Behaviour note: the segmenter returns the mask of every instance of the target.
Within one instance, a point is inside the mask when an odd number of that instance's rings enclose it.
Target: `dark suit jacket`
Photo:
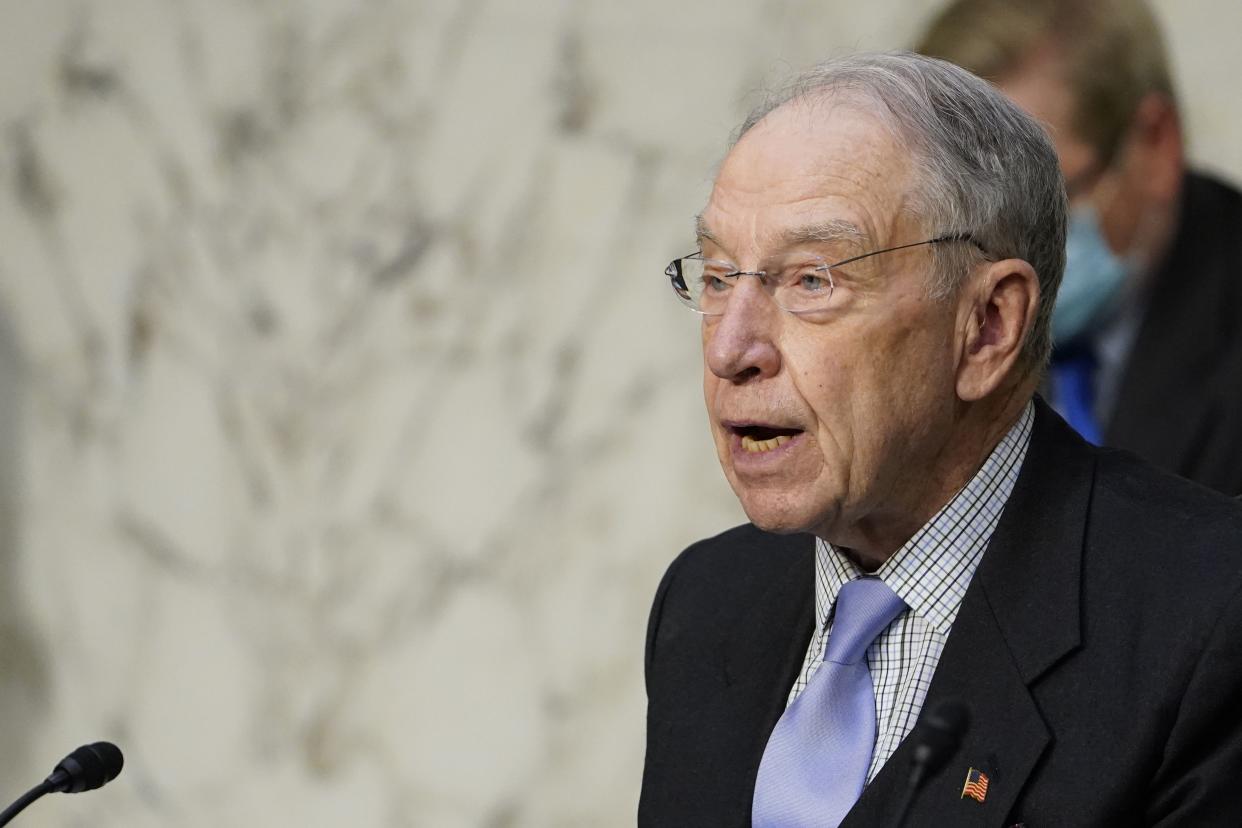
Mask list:
[[[965,701],[972,724],[956,757],[924,786],[914,804],[909,826],[1206,826],[1242,826],[1242,504],[1156,470],[1128,453],[1091,448],[1040,402],[1026,462],[956,619],[928,693],[924,712],[948,697]],[[805,653],[813,627],[813,541],[808,535],[776,536],[745,525],[690,547],[669,567],[654,601],[647,642],[648,735],[639,820],[641,826],[747,826],[758,764]],[[911,747],[907,739],[885,765],[842,825],[889,826],[908,773]],[[984,803],[960,796],[969,766],[986,772],[991,782]]]
[[[1233,496],[1242,493],[1242,193],[1214,179],[1195,174],[1185,176],[1178,232],[1163,264],[1154,275],[1144,317],[1122,371],[1112,418],[1105,428],[1104,442],[1111,446],[1129,449],[1164,468]]]

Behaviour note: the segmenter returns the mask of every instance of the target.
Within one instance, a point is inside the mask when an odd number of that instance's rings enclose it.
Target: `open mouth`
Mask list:
[[[802,433],[802,429],[790,428],[784,428],[762,425],[738,425],[730,427],[731,431],[739,437],[741,448],[747,452],[756,453],[772,451],[789,442]]]

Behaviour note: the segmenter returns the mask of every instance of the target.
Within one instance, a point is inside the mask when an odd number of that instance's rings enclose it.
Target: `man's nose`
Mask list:
[[[755,278],[741,278],[732,289],[724,313],[713,323],[709,321],[704,344],[705,360],[711,371],[718,377],[737,383],[774,375],[779,371],[781,359],[776,340],[783,313],[763,288],[761,281]]]

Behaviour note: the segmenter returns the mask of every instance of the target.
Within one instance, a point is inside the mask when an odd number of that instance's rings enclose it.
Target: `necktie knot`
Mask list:
[[[868,577],[855,580],[845,584],[838,594],[832,630],[824,652],[824,660],[840,664],[852,664],[860,661],[872,643],[908,605],[880,579]]]

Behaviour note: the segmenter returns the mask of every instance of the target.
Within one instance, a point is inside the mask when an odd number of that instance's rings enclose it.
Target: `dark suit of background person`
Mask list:
[[[1121,376],[1114,409],[1104,434],[1105,444],[1134,450],[1158,465],[1229,494],[1242,494],[1242,193],[1222,181],[1188,172],[1183,182],[1178,229],[1164,261],[1153,277],[1141,324]]]
[[[1075,342],[1058,342],[1058,349],[1071,355],[1084,343],[1097,355],[1112,348],[1112,367],[1095,374],[1096,422],[1103,444],[1132,450],[1165,469],[1232,495],[1242,494],[1242,193],[1224,181],[1185,170],[1181,128],[1161,34],[1150,10],[1142,0],[962,0],[949,4],[931,23],[916,51],[950,60],[991,81],[1052,129],[1074,205],[1095,204],[1112,255],[1139,254],[1140,261],[1091,317]],[[1090,281],[1093,274],[1081,272],[1072,238],[1066,280]],[[1059,299],[1069,302],[1064,284]],[[1122,183],[1100,182],[1109,175]]]
[[[1039,404],[1026,463],[952,629],[923,709],[949,698],[963,700],[972,712],[969,730],[955,758],[928,782],[915,801],[908,825],[919,826],[1225,826],[1242,824],[1242,511],[1236,503],[1149,467],[1126,452],[1091,448],[1045,405]],[[769,734],[781,714],[813,629],[812,536],[777,536],[744,525],[690,547],[672,564],[658,590],[648,629],[646,661],[649,708],[647,762],[638,824],[645,826],[749,826],[756,772]],[[907,739],[868,787],[843,826],[890,826],[908,774],[910,746]],[[991,781],[984,803],[960,796],[968,767],[985,769]]]

